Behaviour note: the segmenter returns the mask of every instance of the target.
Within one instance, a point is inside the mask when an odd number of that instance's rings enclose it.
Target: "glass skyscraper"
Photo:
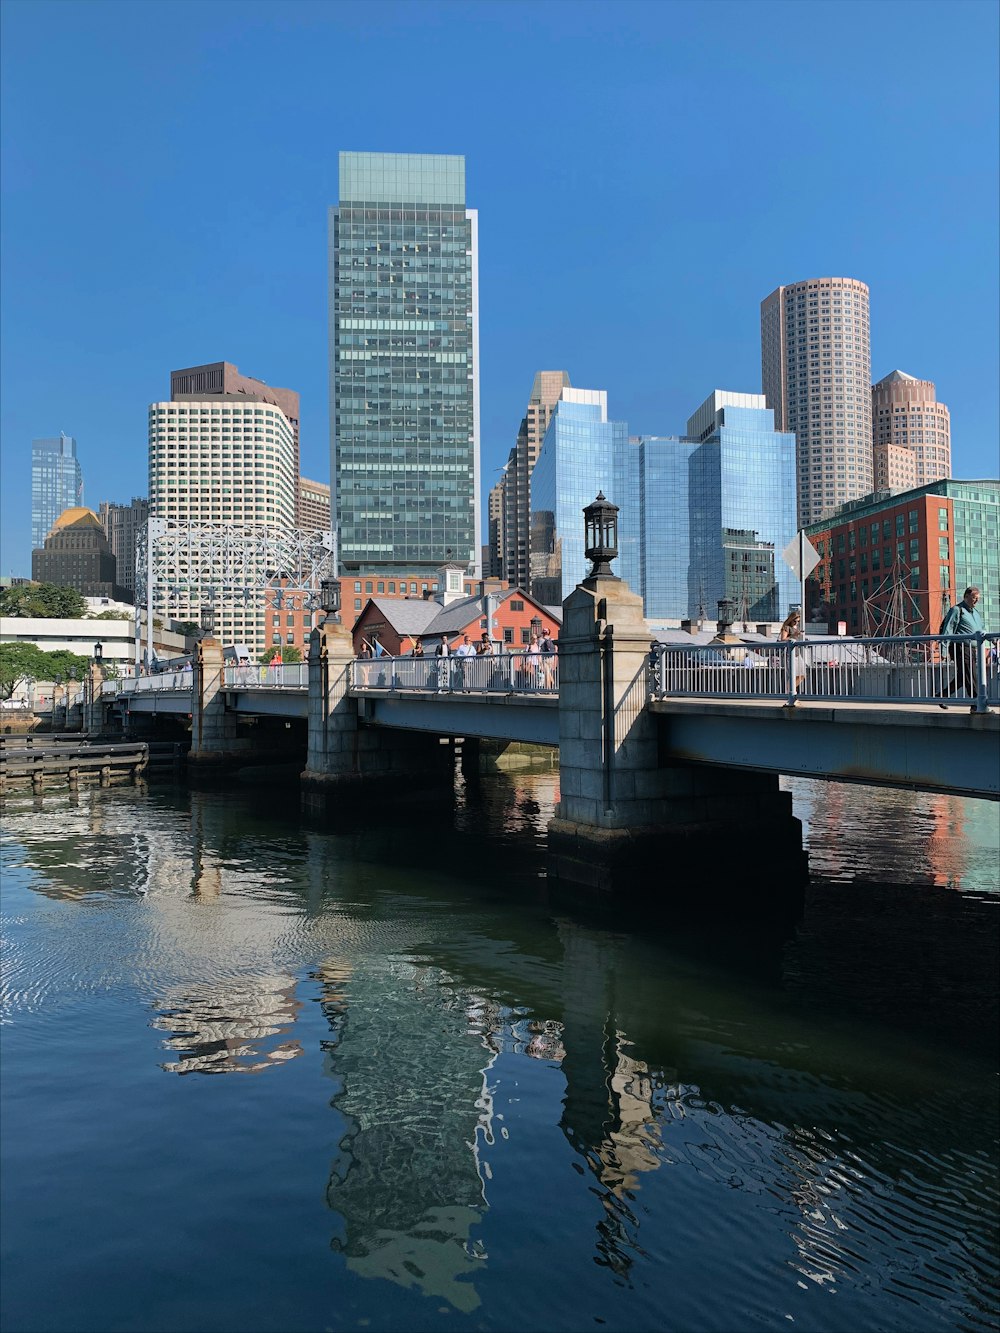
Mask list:
[[[688,421],[686,435],[629,437],[626,422],[607,422],[605,395],[599,405],[564,400],[570,395],[586,395],[595,391],[565,390],[552,418],[532,479],[532,593],[547,604],[561,602],[586,574],[582,510],[600,488],[619,508],[619,559],[615,569],[643,599],[645,616],[655,619],[713,618],[720,599],[731,600],[737,620],[772,621],[783,617],[798,598],[798,584],[780,554],[796,532],[795,437],[777,430],[763,396],[715,391]]]
[[[329,244],[332,503],[339,532],[341,560],[346,570],[436,569],[447,559],[479,572],[479,410],[477,212],[465,207],[465,159],[460,156],[344,152],[339,157],[339,206],[330,210]]]
[[[538,460],[531,474],[531,513],[529,571],[531,595],[546,605],[559,605],[586,573],[583,509],[602,489],[607,499],[620,506],[619,538],[637,537],[637,528],[624,511],[631,493],[621,473],[629,460],[627,423],[607,420],[607,391],[564,388],[553,409]],[[623,567],[620,571],[637,591],[637,587]]]
[[[62,434],[56,438],[36,439],[32,441],[32,491],[31,536],[32,549],[41,549],[56,520],[66,509],[82,505],[83,493],[83,481],[81,468],[76,456],[76,439]]]

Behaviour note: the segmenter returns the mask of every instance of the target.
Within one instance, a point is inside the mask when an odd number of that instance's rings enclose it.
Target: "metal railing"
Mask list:
[[[224,666],[223,671],[223,683],[226,688],[283,688],[308,688],[309,662],[300,662],[273,666],[252,664]]]
[[[533,694],[557,694],[559,686],[558,656],[554,654],[515,653],[489,654],[464,657],[386,657],[355,660],[352,665],[352,687],[365,690],[418,690],[444,693]]]
[[[690,645],[660,644],[651,651],[651,694],[657,698],[783,699],[788,703],[849,699],[886,704],[936,704],[946,707],[961,706],[981,713],[1000,704],[1000,634],[980,634],[973,636],[930,636],[890,637],[856,640],[807,638],[789,642]]]
[[[101,695],[114,695],[142,693],[175,690],[190,690],[193,685],[193,670],[178,670],[158,673],[146,676],[129,676],[102,682]]]

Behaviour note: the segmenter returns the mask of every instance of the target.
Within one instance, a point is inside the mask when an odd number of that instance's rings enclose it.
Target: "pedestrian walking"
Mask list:
[[[950,696],[964,689],[970,699],[975,700],[978,692],[977,673],[977,647],[976,636],[985,632],[984,620],[977,606],[981,595],[979,587],[971,586],[964,591],[962,599],[946,613],[939,630],[940,635],[962,636],[967,642],[950,641],[945,649],[955,668],[955,675],[950,684],[941,691],[942,696]],[[949,705],[940,701],[939,707],[946,709]],[[976,712],[974,703],[969,711]]]
[[[779,633],[779,642],[785,642],[798,640],[803,637],[800,612],[793,609],[781,625]],[[804,666],[801,652],[793,648],[789,653],[790,667],[794,671],[795,691],[797,694],[805,682]]]

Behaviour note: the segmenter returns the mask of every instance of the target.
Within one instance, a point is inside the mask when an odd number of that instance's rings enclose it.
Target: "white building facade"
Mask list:
[[[195,395],[149,405],[149,517],[198,530],[218,527],[293,530],[297,505],[294,431],[280,407],[239,394],[200,399]],[[195,535],[184,561],[178,565],[172,583],[154,586],[153,613],[198,623],[202,605],[211,604],[215,612],[215,634],[226,643],[243,643],[259,651],[265,646],[264,607],[258,586],[234,587],[230,572],[216,553],[225,548],[216,541],[201,551]]]

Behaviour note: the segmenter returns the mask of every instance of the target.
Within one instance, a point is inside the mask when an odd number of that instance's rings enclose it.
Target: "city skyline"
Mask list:
[[[633,430],[652,435],[680,418],[706,382],[759,389],[759,306],[769,291],[817,273],[845,273],[870,287],[872,382],[900,367],[935,386],[952,414],[952,471],[956,479],[995,475],[998,404],[996,365],[995,11],[982,4],[955,7],[912,4],[902,29],[887,4],[836,11],[858,39],[849,66],[816,68],[810,58],[830,5],[573,6],[588,22],[572,39],[575,61],[538,91],[542,101],[494,126],[490,110],[526,32],[564,36],[564,7],[470,5],[465,25],[449,25],[447,6],[383,6],[380,40],[395,93],[375,108],[363,100],[364,70],[342,59],[339,78],[359,105],[317,80],[303,103],[271,91],[254,107],[238,95],[239,57],[266,40],[278,71],[295,68],[297,90],[334,42],[360,52],[369,27],[359,9],[260,5],[244,24],[216,12],[233,68],[224,67],[207,32],[187,34],[189,65],[213,61],[213,87],[202,87],[145,43],[166,7],[154,3],[126,14],[103,3],[53,9],[14,1],[4,7],[5,325],[19,330],[3,347],[3,573],[27,573],[28,446],[61,426],[78,440],[91,498],[121,503],[144,490],[146,406],[161,396],[162,365],[192,365],[222,354],[302,393],[302,472],[327,481],[325,211],[336,194],[337,149],[461,153],[468,163],[467,193],[484,219],[481,274],[482,466],[478,500],[483,507],[515,440],[529,377],[541,366],[564,366],[575,383],[604,383]],[[461,117],[424,99],[419,122],[399,117],[426,80],[417,70],[425,44],[482,65]],[[727,96],[691,111],[680,135],[656,97],[669,50],[674,91],[698,91],[699,54],[709,49],[725,73]],[[892,159],[896,181],[921,165],[920,208],[847,186],[861,150],[866,161]],[[669,207],[677,193],[708,189],[717,161],[723,161],[737,210]],[[285,149],[294,160],[295,196],[268,194],[248,168]],[[200,165],[179,151],[197,123],[227,135],[227,162]],[[42,68],[57,75],[52,98],[40,108],[30,94]],[[912,83],[904,69],[934,55],[935,86]],[[560,152],[534,153],[541,113]],[[883,42],[892,42],[899,71],[882,67]],[[107,157],[103,124],[114,124],[115,160]],[[764,136],[782,144],[776,162],[761,147]],[[53,205],[71,193],[72,221]]]

